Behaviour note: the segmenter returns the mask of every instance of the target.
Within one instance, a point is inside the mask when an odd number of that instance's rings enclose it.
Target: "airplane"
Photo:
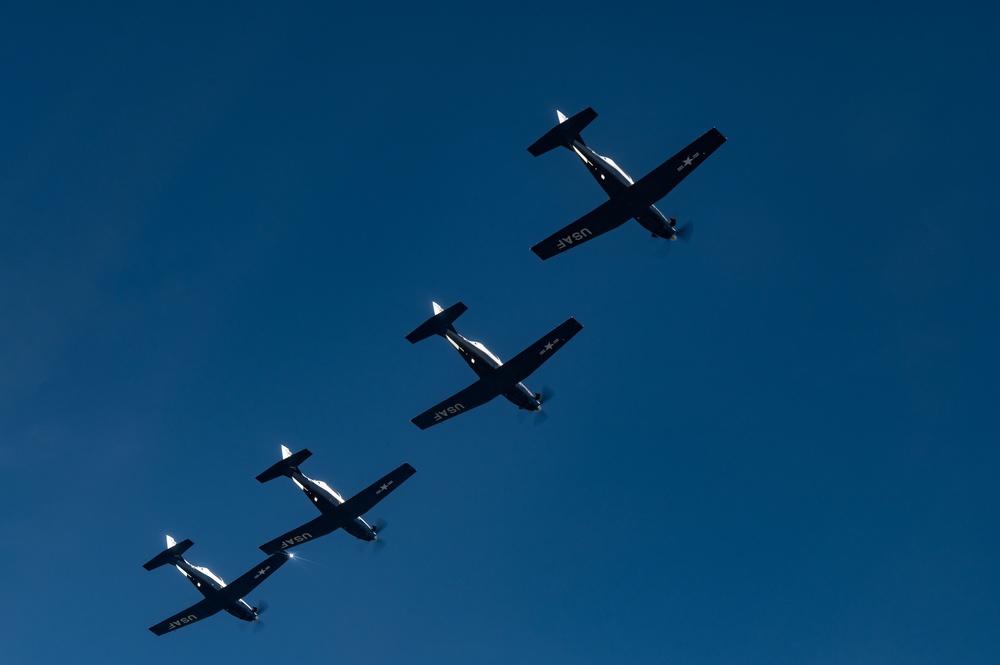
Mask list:
[[[205,599],[149,628],[157,637],[211,616],[223,610],[239,619],[250,622],[256,622],[261,610],[242,599],[289,559],[290,555],[282,552],[273,555],[228,585],[222,579],[207,568],[193,565],[183,558],[182,554],[194,544],[189,538],[177,543],[171,536],[166,535],[167,548],[142,566],[149,571],[164,565],[173,564],[203,595]]]
[[[436,334],[448,340],[480,378],[475,383],[410,420],[422,430],[486,403],[501,395],[520,408],[530,411],[541,411],[542,396],[527,389],[522,382],[578,332],[583,328],[574,318],[570,318],[506,363],[479,342],[466,339],[455,330],[453,323],[468,307],[460,302],[446,309],[432,302],[434,315],[405,337],[413,344]]]
[[[676,219],[665,217],[653,204],[664,197],[723,143],[727,140],[715,127],[708,131],[685,148],[636,182],[611,159],[598,154],[585,144],[580,133],[598,114],[589,107],[569,118],[557,110],[558,124],[527,149],[535,158],[561,145],[575,152],[610,198],[607,202],[533,246],[531,250],[543,260],[582,244],[623,224],[630,219],[634,219],[655,237],[672,240],[689,235],[690,225],[681,229],[676,229]]]
[[[309,478],[298,469],[299,465],[312,454],[307,448],[293,454],[286,446],[282,445],[282,459],[255,478],[262,484],[281,476],[289,477],[310,499],[323,515],[260,546],[265,553],[280,552],[343,528],[349,534],[363,541],[369,542],[378,541],[379,525],[370,525],[361,517],[416,472],[412,466],[405,463],[346,501],[334,490],[322,481]]]

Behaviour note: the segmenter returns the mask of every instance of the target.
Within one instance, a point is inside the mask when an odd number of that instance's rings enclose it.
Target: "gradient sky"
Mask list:
[[[998,449],[998,111],[996,9],[962,1],[930,6],[875,1],[813,7],[795,3],[377,3],[225,3],[164,5],[39,3],[7,8],[0,24],[0,144],[0,469],[3,659],[12,663],[382,662],[443,663],[995,663],[1000,661],[1000,453]],[[390,522],[378,554],[341,532],[310,544],[247,599],[270,603],[261,632],[224,614],[159,639],[146,628],[199,599],[173,569],[142,570],[169,534],[196,542],[187,557],[231,581],[264,558],[256,546],[315,515],[291,482],[257,483],[253,477],[279,458],[281,444],[315,452],[302,469],[349,496],[406,460],[418,473],[369,515]],[[534,159],[524,149],[555,124],[556,108],[571,114],[591,105],[600,115],[585,132],[587,143],[638,178],[714,125],[730,140],[658,206],[697,229],[668,253],[635,223],[543,263],[527,248],[606,200],[583,166],[565,149]],[[457,328],[507,359],[572,314],[585,329],[526,383],[556,393],[541,425],[501,399],[423,433],[407,420],[476,378],[442,339],[410,345],[402,337],[431,314],[431,301],[469,305]]]

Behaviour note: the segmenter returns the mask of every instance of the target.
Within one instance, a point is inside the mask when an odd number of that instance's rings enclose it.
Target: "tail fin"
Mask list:
[[[570,147],[575,139],[583,143],[580,132],[596,118],[598,114],[590,107],[567,119],[562,113],[557,111],[560,123],[528,148],[529,152],[536,157],[560,146]]]
[[[191,547],[194,543],[188,538],[183,541],[175,544],[173,538],[168,535],[167,540],[168,548],[142,565],[145,569],[150,571],[161,566],[172,563],[175,556],[179,557]]]
[[[293,454],[289,452],[288,447],[282,446],[283,459],[270,467],[265,471],[255,477],[261,484],[282,476],[290,476],[293,469],[297,469],[298,465],[313,454],[307,448]]]
[[[454,331],[453,322],[468,308],[460,302],[444,310],[436,303],[432,303],[436,314],[430,318],[405,337],[412,343],[416,343],[435,334],[442,335],[448,330]]]

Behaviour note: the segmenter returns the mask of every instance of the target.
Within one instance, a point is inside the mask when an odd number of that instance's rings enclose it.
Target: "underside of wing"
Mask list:
[[[288,561],[289,555],[283,552],[278,552],[271,555],[264,561],[218,592],[229,602],[235,602],[247,595],[272,574],[282,565]]]
[[[222,609],[222,605],[213,599],[207,598],[192,606],[149,628],[150,631],[159,636],[211,616],[217,613]]]
[[[497,397],[501,393],[481,379],[456,394],[410,420],[423,430],[481,405]]]
[[[544,260],[572,248],[622,225],[632,217],[625,205],[617,199],[611,199],[569,225],[533,246],[531,250],[540,258]]]
[[[651,205],[663,198],[710,155],[727,140],[717,129],[713,128],[694,141],[675,155],[649,173],[638,181],[627,190],[627,196],[636,204],[644,206]]]
[[[405,463],[346,501],[337,508],[352,518],[362,516],[395,489],[403,482],[415,473],[415,469],[407,463]]]
[[[343,526],[346,520],[351,520],[354,516],[347,516],[338,506],[335,511],[331,511],[304,524],[260,546],[259,549],[269,554],[280,552],[328,534]]]
[[[582,329],[582,325],[571,316],[569,319],[547,334],[500,367],[497,371],[502,373],[505,380],[513,385],[525,379],[547,360],[569,340]]]

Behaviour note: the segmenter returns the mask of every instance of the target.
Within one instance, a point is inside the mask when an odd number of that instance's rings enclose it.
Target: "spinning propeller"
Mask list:
[[[255,634],[261,631],[265,626],[264,622],[261,620],[260,616],[268,609],[269,605],[266,600],[261,599],[254,608],[257,614],[257,616],[253,622],[253,633]]]
[[[548,404],[555,395],[555,393],[549,386],[544,386],[539,394],[537,394],[536,399],[543,405]],[[533,423],[536,427],[546,422],[549,416],[549,412],[543,409],[535,412]]]
[[[675,233],[678,239],[686,242],[690,240],[692,236],[694,226],[692,221],[689,221],[682,226],[678,227],[675,227]]]
[[[388,523],[385,519],[379,518],[372,526],[372,530],[377,536],[373,545],[373,553],[380,552],[384,547],[386,543],[382,538],[381,534],[388,524]]]
[[[694,226],[691,220],[680,226],[676,225],[676,218],[670,216],[669,221],[671,226],[674,230],[675,238],[682,241],[687,242],[691,239]],[[669,240],[656,250],[656,256],[660,258],[665,258],[669,256],[671,249],[671,241]],[[653,233],[653,239],[658,239],[661,237]]]

